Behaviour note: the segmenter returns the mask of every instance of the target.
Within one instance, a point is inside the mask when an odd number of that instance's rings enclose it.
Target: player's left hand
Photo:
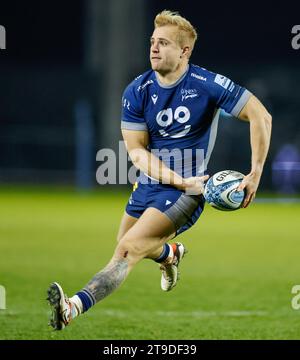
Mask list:
[[[253,173],[249,173],[249,174],[245,176],[243,180],[237,189],[237,191],[240,191],[245,190],[246,192],[246,196],[241,207],[246,208],[254,199],[256,195],[256,193],[260,180],[260,175],[257,175]]]

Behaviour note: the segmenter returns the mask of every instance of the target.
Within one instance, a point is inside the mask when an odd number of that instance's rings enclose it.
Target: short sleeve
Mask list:
[[[243,87],[235,83],[228,78],[224,76],[219,74],[211,73],[212,75],[209,80],[209,90],[212,97],[216,103],[217,107],[222,109],[233,116],[237,117],[244,106],[252,95],[250,91]]]
[[[123,94],[122,101],[122,112],[121,125],[121,129],[130,130],[134,130],[143,131],[147,130],[147,125],[144,118],[143,113],[143,108],[142,110],[143,103],[142,98],[140,94],[136,94],[134,87],[131,83],[125,90]]]

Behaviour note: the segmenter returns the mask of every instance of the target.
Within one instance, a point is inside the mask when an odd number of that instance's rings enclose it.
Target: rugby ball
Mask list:
[[[223,170],[213,175],[207,182],[205,186],[204,195],[206,201],[213,207],[219,210],[226,211],[231,211],[239,209],[242,204],[245,197],[245,191],[236,191],[237,187],[239,186],[243,179],[245,175],[237,171],[231,170]]]

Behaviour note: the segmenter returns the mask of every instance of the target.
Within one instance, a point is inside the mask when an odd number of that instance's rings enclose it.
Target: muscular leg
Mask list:
[[[121,220],[118,232],[117,238],[117,242],[121,242],[120,241],[131,228],[139,219],[131,216],[124,212],[123,216]],[[162,246],[161,246],[152,253],[150,253],[146,256],[144,257],[151,259],[155,259],[160,255],[162,250]],[[175,229],[173,235],[167,240],[171,240],[175,235]]]
[[[114,254],[113,258],[117,257],[121,258],[123,257],[128,258],[129,262],[134,264],[140,260],[146,257],[154,258],[160,255],[160,250],[163,244],[175,236],[175,227],[173,223],[165,214],[154,208],[148,208],[138,220],[125,234],[120,240]]]
[[[161,254],[163,244],[175,236],[175,227],[173,223],[165,214],[154,208],[148,208],[138,220],[134,219],[125,215],[122,220],[119,233],[119,241],[112,258],[105,268],[99,272],[90,280],[86,286],[70,299],[67,298],[61,287],[58,283],[52,283],[48,290],[48,299],[52,309],[52,313],[50,321],[51,326],[56,330],[60,330],[70,323],[70,321],[109,295],[120,286],[134,266],[145,257],[156,258]]]
[[[126,233],[138,220],[138,218],[133,217],[124,212],[123,216],[121,220],[117,237],[117,241],[118,243],[121,239]]]
[[[161,254],[162,245],[174,236],[175,230],[173,222],[164,214],[154,208],[148,208],[129,230],[125,234],[120,240],[115,250],[113,257],[105,268],[94,276],[90,282],[85,286],[83,290],[88,292],[92,297],[94,303],[100,301],[121,285],[133,267],[142,259],[150,256],[153,258],[157,257]]]

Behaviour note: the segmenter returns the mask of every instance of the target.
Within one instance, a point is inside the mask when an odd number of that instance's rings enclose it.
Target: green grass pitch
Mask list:
[[[60,282],[67,294],[71,296],[108,262],[115,246],[118,227],[129,192],[109,191],[83,196],[68,191],[48,190],[20,190],[11,188],[0,190],[0,282],[7,290],[7,310],[0,310],[0,339],[227,339],[300,339],[300,310],[293,310],[291,306],[293,284],[300,284],[300,239],[299,230],[300,204],[253,204],[249,208],[230,213],[219,212],[207,206],[204,213],[194,227],[177,238],[188,247],[189,252],[181,264],[181,279],[172,292],[165,293],[160,290],[160,274],[157,264],[147,259],[138,264],[121,288],[76,320],[62,332],[54,332],[47,326],[49,309],[45,300],[47,287],[52,280]]]

